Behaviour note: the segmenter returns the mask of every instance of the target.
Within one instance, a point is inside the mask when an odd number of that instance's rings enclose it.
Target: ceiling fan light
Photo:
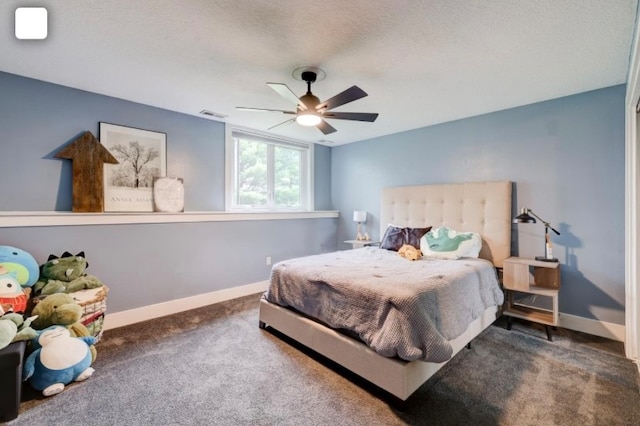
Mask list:
[[[315,126],[321,123],[321,117],[313,111],[309,111],[307,112],[299,113],[296,118],[296,122],[301,125],[306,126]]]

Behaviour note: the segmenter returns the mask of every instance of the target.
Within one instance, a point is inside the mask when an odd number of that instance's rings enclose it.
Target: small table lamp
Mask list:
[[[364,235],[361,233],[361,223],[366,223],[367,212],[365,211],[354,211],[353,216],[353,221],[358,223],[357,224],[357,233],[356,240],[360,241],[363,240],[368,240],[368,236],[366,235],[366,231]]]
[[[555,229],[547,222],[542,219],[537,215],[530,209],[523,207],[520,214],[513,219],[513,223],[536,223],[536,218],[545,225],[545,256],[536,256],[535,259],[539,261],[554,262],[558,262],[557,258],[553,257],[552,250],[552,246],[549,233],[549,229],[550,229],[559,236],[561,234]]]

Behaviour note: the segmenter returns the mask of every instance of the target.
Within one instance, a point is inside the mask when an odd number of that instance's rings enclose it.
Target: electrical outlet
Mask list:
[[[269,266],[271,265],[272,261],[271,256],[267,256],[266,259],[266,265]]]

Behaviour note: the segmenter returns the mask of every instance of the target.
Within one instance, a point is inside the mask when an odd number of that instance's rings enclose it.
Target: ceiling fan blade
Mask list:
[[[324,108],[329,110],[348,103],[362,98],[367,96],[367,93],[355,85],[325,101],[318,105],[317,110]]]
[[[353,120],[358,121],[373,122],[378,118],[378,113],[366,113],[344,112],[325,112],[323,115],[324,118],[333,119]]]
[[[324,120],[321,120],[321,121],[317,126],[318,129],[322,131],[325,135],[333,133],[337,131],[337,130]]]
[[[274,128],[291,122],[295,121],[295,118],[292,118],[277,124],[268,128],[268,130],[270,130]]]
[[[287,114],[296,114],[296,112],[276,109],[255,108],[251,107],[234,107],[238,110],[244,111],[263,112],[281,112]]]
[[[292,103],[299,106],[302,110],[306,110],[307,108],[299,99],[295,94],[286,84],[278,83],[268,83],[266,84],[283,97]]]

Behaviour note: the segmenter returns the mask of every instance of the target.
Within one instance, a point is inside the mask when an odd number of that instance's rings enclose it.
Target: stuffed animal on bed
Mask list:
[[[10,246],[0,246],[0,266],[4,267],[10,272],[15,272],[19,283],[24,287],[31,287],[36,283],[39,277],[39,265],[33,256],[24,250]]]
[[[422,256],[422,254],[420,250],[409,244],[405,244],[398,250],[398,254],[403,257],[409,260],[416,260]]]
[[[26,312],[29,295],[21,286],[17,277],[18,275],[16,271],[8,271],[5,266],[0,265],[0,302],[3,306],[10,305],[9,311],[19,313]]]
[[[57,293],[46,297],[36,304],[30,315],[37,316],[31,325],[37,330],[41,330],[54,325],[60,325],[65,327],[70,330],[72,337],[85,337],[91,335],[87,327],[80,322],[83,312],[82,308],[74,299],[71,295],[64,293]],[[97,358],[97,352],[93,344],[90,346],[93,360]]]
[[[86,269],[88,265],[83,251],[73,256],[70,252],[64,252],[61,257],[50,255],[46,263],[41,266],[40,278],[34,287],[34,295],[48,295],[56,293],[70,293],[85,289],[90,289],[103,286],[103,283],[95,276],[86,274]]]
[[[447,227],[440,227],[431,230],[422,236],[420,243],[420,248],[424,255],[429,258],[448,260],[453,260],[465,257],[477,258],[482,247],[482,239],[479,233],[471,232],[458,232]]]
[[[36,348],[25,360],[23,370],[23,380],[28,380],[33,388],[39,391],[45,396],[55,395],[63,391],[66,385],[74,381],[84,381],[93,374],[94,370],[91,366],[92,360],[90,346],[95,342],[95,338],[91,336],[77,337],[71,337],[69,330],[61,326],[52,326],[41,331],[31,342],[32,348]]]

